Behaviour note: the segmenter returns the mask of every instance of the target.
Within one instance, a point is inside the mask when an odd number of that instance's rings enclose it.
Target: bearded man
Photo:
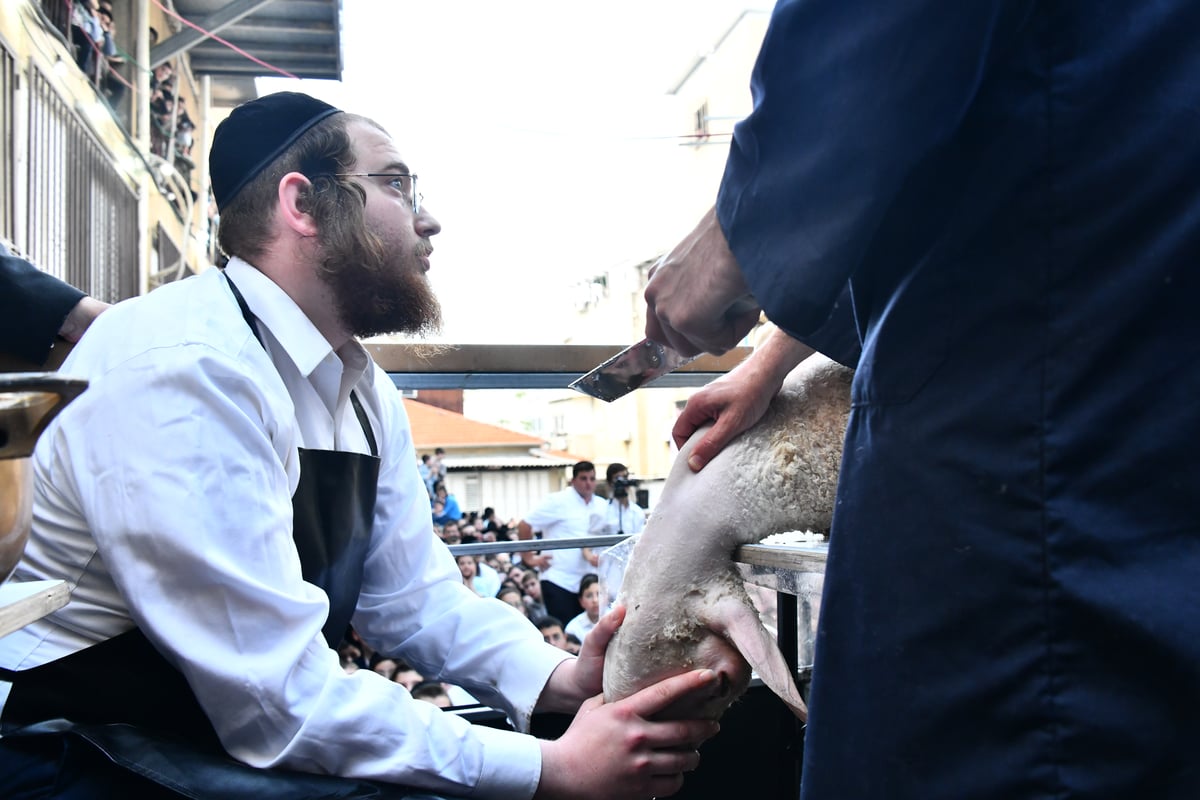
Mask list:
[[[620,619],[610,615],[577,660],[546,644],[524,617],[470,592],[433,528],[404,409],[390,380],[354,338],[385,331],[423,332],[437,327],[440,311],[425,277],[439,224],[421,204],[416,179],[385,130],[306,95],[280,92],[238,107],[215,132],[210,163],[227,265],[119,305],[100,319],[62,368],[90,380],[89,390],[48,428],[35,455],[35,530],[15,580],[66,579],[74,586],[69,606],[0,641],[0,796],[258,798],[405,796],[396,784],[480,798],[648,797],[672,793],[699,758],[694,748],[716,730],[709,722],[654,724],[645,719],[683,694],[712,689],[712,672],[685,675],[614,705],[598,704],[603,648]],[[349,626],[385,657],[402,659],[428,677],[460,685],[525,729],[533,710],[582,711],[566,735],[554,742],[467,724],[372,671],[344,672],[334,649]]]

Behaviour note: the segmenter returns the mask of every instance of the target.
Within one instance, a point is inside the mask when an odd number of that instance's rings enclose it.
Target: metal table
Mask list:
[[[826,557],[828,544],[762,544],[743,546],[735,553],[735,561],[748,583],[768,588],[776,593],[777,642],[803,696],[807,699],[813,661]],[[804,726],[789,713],[782,712],[773,718],[778,727],[777,770],[776,784],[781,797],[798,798],[802,766]]]
[[[816,544],[761,544],[742,546],[735,554],[735,561],[747,582],[776,591],[779,645],[799,684],[805,682],[812,667],[828,543]]]

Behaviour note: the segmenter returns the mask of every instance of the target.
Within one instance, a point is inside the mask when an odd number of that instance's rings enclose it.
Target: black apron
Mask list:
[[[233,799],[413,797],[399,788],[313,774],[251,768],[229,757],[182,674],[167,662],[139,629],[135,629],[45,665],[17,672],[0,668],[0,678],[14,684],[0,718],[0,728],[5,740],[25,736],[75,737],[92,744],[117,764],[185,797]],[[293,534],[305,580],[321,588],[329,596],[330,610],[322,632],[331,647],[336,647],[346,631],[360,594],[364,560],[370,539],[380,462],[377,443],[359,399],[353,393],[350,399],[370,446],[371,455],[347,452],[300,449],[300,479],[293,497]],[[249,327],[259,336],[244,298],[230,280],[230,285]]]

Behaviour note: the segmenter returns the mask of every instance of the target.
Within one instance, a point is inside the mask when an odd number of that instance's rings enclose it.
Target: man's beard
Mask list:
[[[441,325],[441,307],[419,265],[418,254],[389,251],[383,246],[371,247],[360,241],[346,248],[326,248],[323,268],[317,272],[333,294],[342,323],[351,334],[358,337],[367,337],[387,333],[423,335],[437,332]]]

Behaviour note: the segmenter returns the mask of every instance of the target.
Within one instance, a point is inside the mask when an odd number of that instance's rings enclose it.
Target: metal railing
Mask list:
[[[508,553],[570,549],[609,547],[619,544],[628,539],[630,535],[615,535],[544,540],[540,539],[516,540],[450,545],[448,550],[456,557],[464,555],[481,556]]]
[[[16,61],[10,52],[0,45],[0,140],[3,144],[3,149],[0,153],[0,236],[10,241],[15,240],[16,227],[15,200],[16,183],[15,176],[16,153],[14,117],[15,111],[15,93],[17,85]]]
[[[74,110],[64,102],[46,76],[31,65],[30,74],[27,235],[24,248],[29,257],[47,271],[105,301],[112,302],[138,295],[138,199],[136,193],[115,170],[112,159]]]

